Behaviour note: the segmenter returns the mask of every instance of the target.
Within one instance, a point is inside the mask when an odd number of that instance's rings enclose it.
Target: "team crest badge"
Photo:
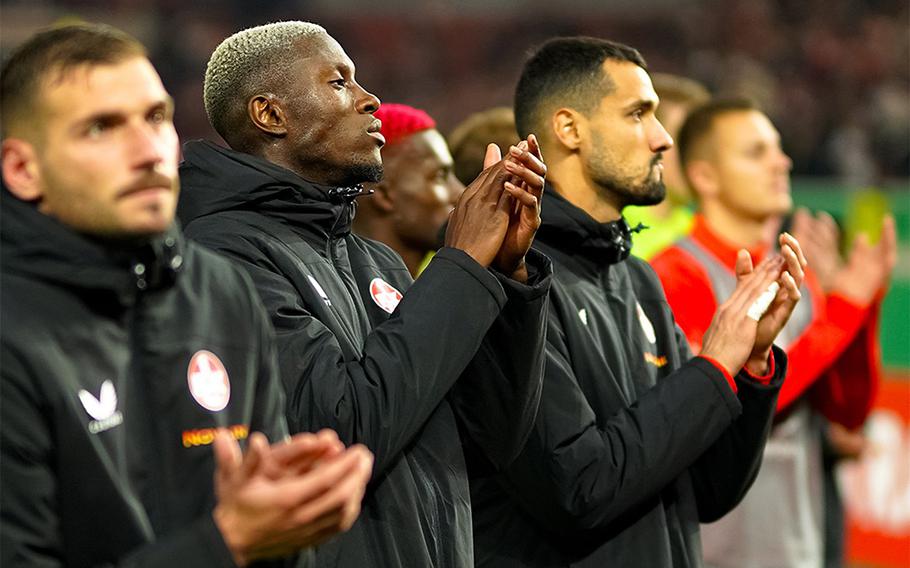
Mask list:
[[[196,402],[206,409],[215,412],[223,410],[228,404],[230,397],[230,384],[228,374],[221,360],[212,352],[205,350],[200,350],[193,355],[188,368],[187,375],[189,390]]]
[[[402,298],[402,294],[395,288],[380,278],[374,278],[369,285],[370,294],[374,302],[383,310],[391,314],[395,309]]]

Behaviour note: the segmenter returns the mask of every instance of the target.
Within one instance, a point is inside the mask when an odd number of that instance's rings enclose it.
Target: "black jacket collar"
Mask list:
[[[300,230],[319,232],[324,237],[337,237],[346,235],[350,232],[355,210],[354,199],[363,192],[362,187],[331,187],[307,181],[291,171],[258,157],[224,148],[207,141],[191,141],[184,146],[184,161],[179,169],[183,191],[178,207],[178,216],[184,225],[198,218],[224,211],[252,211],[279,219]]]
[[[81,290],[114,295],[120,305],[130,305],[139,291],[165,288],[172,286],[183,267],[186,244],[176,223],[164,234],[141,242],[127,244],[98,240],[76,232],[51,217],[39,212],[34,204],[20,201],[4,188],[0,192],[0,234],[3,270]]]
[[[599,264],[614,264],[626,259],[629,255],[632,247],[631,230],[624,219],[606,223],[599,223],[584,211],[569,202],[548,184],[545,189],[542,205],[541,219],[542,223],[536,236],[544,243],[570,253],[581,255],[590,260]]]

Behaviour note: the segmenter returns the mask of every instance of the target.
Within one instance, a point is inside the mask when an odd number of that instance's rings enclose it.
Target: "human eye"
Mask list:
[[[84,135],[88,138],[93,139],[100,139],[104,134],[110,130],[110,124],[108,121],[100,120],[93,120],[87,124],[84,131]]]
[[[630,117],[636,122],[640,122],[642,119],[644,115],[644,110],[640,108],[636,109],[630,113]]]
[[[338,78],[330,81],[329,83],[331,84],[337,88],[343,88],[347,87],[348,83],[347,79],[343,78]]]
[[[756,159],[761,158],[765,153],[766,149],[765,145],[757,144],[756,145],[752,145],[747,148],[746,155],[751,158]]]
[[[168,115],[167,111],[163,108],[157,108],[152,110],[149,114],[147,118],[148,122],[153,124],[158,125],[165,123],[168,119]]]

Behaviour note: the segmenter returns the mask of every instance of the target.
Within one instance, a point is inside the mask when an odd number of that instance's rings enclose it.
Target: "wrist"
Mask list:
[[[761,377],[767,375],[769,370],[769,363],[771,351],[770,346],[768,348],[762,351],[753,353],[746,362],[744,367],[749,374],[756,377]]]
[[[521,283],[527,283],[528,279],[528,273],[527,266],[525,262],[524,258],[522,258],[518,266],[509,276],[511,279]]]

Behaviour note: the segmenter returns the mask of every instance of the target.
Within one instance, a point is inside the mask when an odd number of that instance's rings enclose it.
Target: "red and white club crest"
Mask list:
[[[212,352],[205,350],[200,350],[193,355],[188,368],[187,375],[189,390],[193,397],[203,408],[215,412],[223,410],[228,404],[230,397],[230,384],[228,374],[221,360]]]
[[[374,301],[380,308],[389,313],[393,312],[402,298],[402,294],[396,289],[380,278],[374,278],[370,283],[370,294]]]

